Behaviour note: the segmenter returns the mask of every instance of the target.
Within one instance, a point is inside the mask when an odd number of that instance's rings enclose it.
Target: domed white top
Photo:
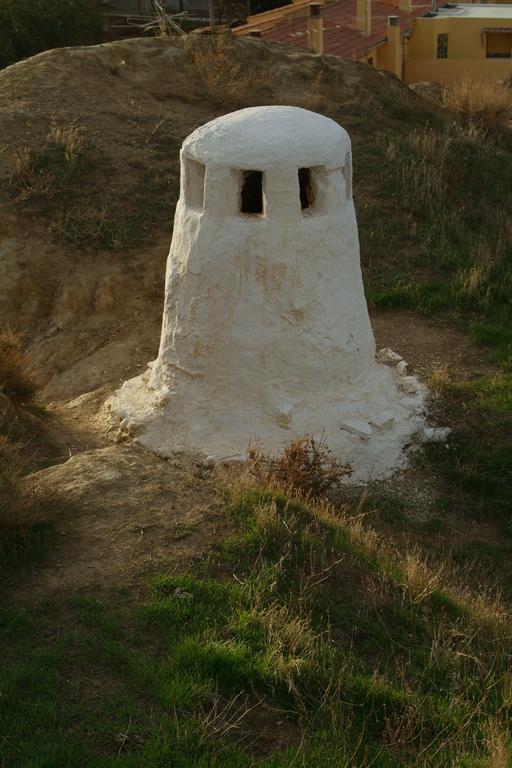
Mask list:
[[[301,108],[285,106],[262,106],[243,109],[220,117],[198,128],[184,141],[183,150],[186,155],[204,164],[224,165],[243,169],[266,170],[282,164],[306,167],[319,165],[335,167],[343,164],[350,149],[350,140],[346,131],[331,119]]]

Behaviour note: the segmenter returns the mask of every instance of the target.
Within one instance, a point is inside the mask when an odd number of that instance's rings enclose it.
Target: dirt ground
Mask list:
[[[60,512],[56,528],[55,542],[46,558],[32,568],[32,577],[19,585],[20,596],[42,597],[54,593],[68,593],[92,588],[98,590],[133,583],[141,573],[163,568],[174,569],[211,549],[229,530],[218,489],[210,469],[189,457],[177,456],[171,460],[163,459],[134,445],[115,443],[102,405],[113,387],[107,386],[68,401],[64,399],[49,406],[49,436],[59,448],[62,462],[29,476],[26,485],[57,498]],[[404,356],[420,375],[427,376],[436,366],[451,365],[458,359],[457,375],[489,372],[490,364],[483,353],[475,349],[465,336],[438,320],[400,311],[373,314],[372,320],[378,346],[390,346]],[[420,521],[428,518],[443,492],[443,484],[414,465],[393,480],[379,483],[379,491],[398,497],[410,508],[410,513]],[[496,533],[481,523],[471,522],[457,532],[457,538],[492,538]]]
[[[59,506],[62,510],[51,549],[51,555],[33,569],[33,579],[23,579],[22,593],[27,589],[31,597],[78,590],[83,587],[99,591],[131,583],[133,577],[143,572],[148,574],[158,567],[173,571],[214,546],[226,533],[227,524],[210,471],[185,456],[164,460],[137,447],[127,446],[110,446],[76,454],[66,462],[30,476],[27,481],[39,491],[58,494]]]

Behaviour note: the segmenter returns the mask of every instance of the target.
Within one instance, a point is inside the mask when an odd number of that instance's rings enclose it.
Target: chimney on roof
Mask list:
[[[323,54],[324,50],[324,45],[323,32],[324,34],[323,18],[321,14],[321,3],[311,3],[309,6],[309,15],[307,21],[308,43],[309,47],[317,54]]]
[[[402,45],[400,24],[398,16],[388,16],[387,23],[387,34],[386,32],[389,52],[388,56],[389,70],[402,80],[403,72]]]
[[[365,36],[371,35],[372,19],[372,13],[371,0],[356,0],[356,22],[358,31],[360,32]]]

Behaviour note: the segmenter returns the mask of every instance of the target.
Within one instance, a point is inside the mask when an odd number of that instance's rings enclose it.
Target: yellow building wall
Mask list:
[[[486,19],[460,18],[417,18],[412,26],[412,33],[405,48],[404,79],[407,84],[422,81],[434,81],[449,85],[468,77],[496,82],[512,75],[512,59],[486,59],[485,37],[482,33],[485,28],[510,28],[512,33],[512,6],[511,19],[491,18]],[[448,34],[448,57],[444,59],[437,59],[437,34]]]
[[[383,70],[393,71],[394,58],[392,48],[387,43],[380,46],[374,50],[374,66],[378,69],[385,69]]]

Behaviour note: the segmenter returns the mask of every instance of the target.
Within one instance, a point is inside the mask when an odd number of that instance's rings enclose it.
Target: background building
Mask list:
[[[408,83],[423,81],[433,81],[449,84],[468,76],[491,81],[506,80],[512,75],[512,4],[448,4],[438,9],[430,4],[414,4],[409,0],[339,0],[315,3],[299,0],[289,5],[249,17],[247,24],[235,30],[237,34],[259,35],[269,41],[307,47],[317,52],[363,61],[380,69],[389,70]]]

